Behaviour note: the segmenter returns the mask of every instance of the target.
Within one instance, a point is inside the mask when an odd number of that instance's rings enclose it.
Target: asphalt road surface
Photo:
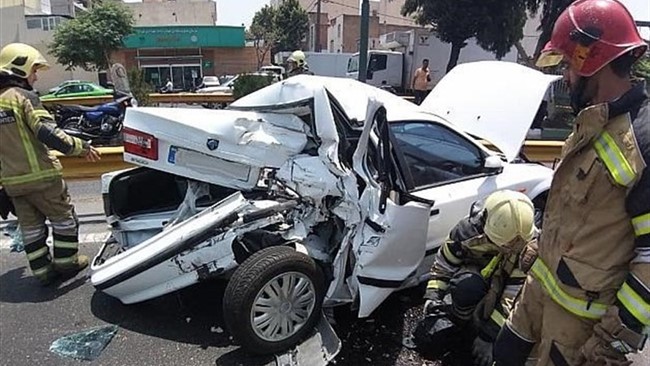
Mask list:
[[[29,274],[23,253],[10,253],[8,240],[4,236],[0,241],[0,365],[138,365],[215,365],[219,366],[240,365],[252,366],[274,364],[274,358],[252,357],[241,351],[224,329],[221,313],[221,300],[225,287],[223,282],[205,283],[143,303],[126,306],[109,296],[97,291],[89,284],[86,271],[48,288],[41,288]],[[415,352],[402,346],[403,338],[411,332],[421,315],[421,293],[415,289],[394,295],[368,319],[358,321],[347,308],[337,309],[335,330],[343,342],[343,349],[335,361],[335,365],[472,365],[466,358],[468,351],[461,347],[443,358],[443,362],[424,359]],[[49,351],[50,344],[60,337],[99,326],[113,324],[119,327],[116,335],[95,361],[78,361],[62,357]],[[79,214],[101,213],[100,185],[97,181],[68,183]],[[107,234],[105,224],[96,221],[82,225],[80,252],[93,257]],[[650,365],[649,350],[641,358],[637,357],[634,365]]]

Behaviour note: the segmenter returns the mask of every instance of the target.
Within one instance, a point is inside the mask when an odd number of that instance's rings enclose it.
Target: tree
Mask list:
[[[292,50],[301,49],[304,43],[305,38],[308,33],[309,23],[307,12],[302,8],[297,0],[286,0],[279,6],[275,20],[275,26],[278,36],[277,49],[287,51]]]
[[[402,15],[414,15],[416,22],[422,25],[431,25],[434,31],[441,40],[451,44],[451,52],[447,68],[447,72],[456,66],[462,49],[467,45],[466,41],[474,36],[480,47],[495,54],[497,58],[502,58],[523,36],[523,27],[526,21],[526,9],[531,6],[536,7],[536,0],[407,0],[402,8]]]
[[[543,48],[550,39],[554,25],[559,16],[574,0],[537,0],[542,7],[541,25],[537,29],[541,31],[541,33],[537,43],[534,55],[534,59],[538,58]]]
[[[150,94],[154,92],[154,87],[145,80],[144,71],[136,68],[132,68],[132,69],[128,71],[128,76],[131,93],[138,103],[139,106],[147,106],[151,104],[150,98]]]
[[[278,39],[275,22],[277,15],[277,9],[266,4],[263,8],[256,12],[251,23],[248,33],[252,40],[256,51],[258,65],[258,69],[261,67],[267,54],[270,52],[275,45]]]
[[[134,21],[131,11],[119,2],[106,1],[95,5],[88,11],[81,14],[77,17],[61,24],[56,28],[53,41],[50,45],[50,52],[57,58],[57,62],[65,66],[69,70],[79,67],[87,71],[107,69],[111,66],[111,54],[123,46],[123,38],[131,33]]]
[[[633,75],[636,77],[645,79],[648,87],[650,88],[650,54],[647,54],[640,59],[633,67]]]

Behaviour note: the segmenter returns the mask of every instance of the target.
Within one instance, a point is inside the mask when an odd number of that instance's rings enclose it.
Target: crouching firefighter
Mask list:
[[[646,51],[648,46],[640,36],[632,16],[620,2],[613,0],[578,0],[567,7],[557,19],[551,37],[538,61],[538,66],[561,66],[571,94],[572,106],[577,114],[572,133],[564,144],[561,163],[555,172],[547,200],[543,231],[539,239],[539,255],[533,264],[519,300],[495,343],[494,354],[497,365],[523,365],[528,352],[537,345],[538,365],[631,365],[626,355],[642,350],[650,330],[650,168],[650,107],[645,85],[632,79],[630,73],[632,66]]]
[[[475,365],[487,366],[492,364],[492,344],[505,320],[526,277],[518,268],[520,253],[529,245],[534,245],[537,230],[534,224],[534,206],[525,194],[508,190],[502,190],[491,194],[482,202],[474,203],[469,216],[460,221],[451,231],[448,238],[436,255],[425,295],[426,300],[424,308],[425,317],[417,326],[414,336],[415,345],[424,353],[435,355],[446,353],[447,349],[431,350],[435,347],[447,348],[453,343],[462,342],[454,338],[470,336]]]
[[[287,60],[288,69],[287,73],[287,77],[290,77],[302,74],[310,75],[314,75],[314,72],[309,71],[309,67],[306,60],[306,56],[304,52],[300,50],[296,50],[291,54]]]
[[[48,61],[34,48],[26,44],[15,43],[4,46],[0,52],[0,184],[12,202],[11,210],[17,216],[24,242],[26,255],[33,274],[42,284],[47,285],[59,274],[79,271],[88,265],[88,258],[77,254],[78,248],[78,223],[61,171],[62,167],[58,159],[50,152],[50,147],[68,155],[84,156],[91,162],[99,159],[99,153],[86,142],[68,135],[58,128],[49,112],[43,108],[38,97],[33,91],[32,86],[37,79],[36,72],[49,68]],[[50,220],[53,230],[53,258],[47,245],[48,229],[45,220]]]

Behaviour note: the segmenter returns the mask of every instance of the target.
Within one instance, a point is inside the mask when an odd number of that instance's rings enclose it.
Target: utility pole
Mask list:
[[[368,55],[368,45],[369,23],[369,0],[362,0],[361,13],[360,37],[359,60],[359,71],[358,80],[365,83],[367,77]]]
[[[317,52],[321,52],[320,36],[321,32],[321,22],[320,24],[321,16],[321,0],[317,0],[317,9],[316,20],[315,41],[315,51]]]

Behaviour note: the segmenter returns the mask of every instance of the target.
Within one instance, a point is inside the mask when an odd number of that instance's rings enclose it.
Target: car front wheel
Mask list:
[[[258,354],[268,354],[284,351],[296,345],[312,331],[320,314],[324,293],[323,273],[313,259],[286,246],[276,246],[263,249],[253,254],[238,267],[231,278],[224,294],[223,307],[225,324],[236,341],[247,351]]]

